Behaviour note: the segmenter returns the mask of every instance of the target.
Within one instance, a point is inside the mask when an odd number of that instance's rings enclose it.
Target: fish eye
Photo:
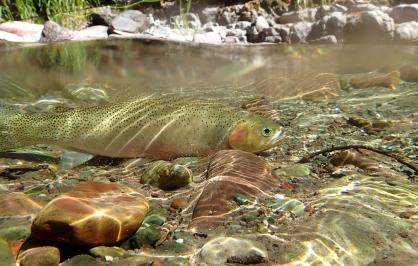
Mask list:
[[[271,129],[267,128],[263,128],[262,133],[262,135],[267,137],[268,136],[270,135],[271,131]]]

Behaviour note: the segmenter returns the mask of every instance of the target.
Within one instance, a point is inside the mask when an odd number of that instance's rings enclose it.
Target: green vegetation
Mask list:
[[[117,9],[124,9],[131,8],[140,4],[160,2],[160,0],[139,0],[135,1],[125,0],[0,0],[0,20],[7,20],[5,21],[18,20],[29,21],[41,23],[49,19],[54,21],[66,27],[75,28],[86,22],[89,15],[93,12],[96,7],[107,6]]]

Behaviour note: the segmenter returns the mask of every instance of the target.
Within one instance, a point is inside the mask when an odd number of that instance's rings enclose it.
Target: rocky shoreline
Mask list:
[[[169,2],[158,7],[144,5],[137,10],[128,10],[118,13],[109,7],[98,8],[90,17],[90,23],[77,30],[73,30],[63,27],[52,21],[46,21],[44,25],[18,21],[0,23],[0,40],[12,42],[47,43],[53,42],[116,38],[127,38],[154,39],[167,41],[201,43],[218,45],[227,44],[268,44],[274,43],[297,44],[331,44],[352,43],[397,44],[418,45],[418,4],[377,5],[364,1],[349,1],[290,11],[289,5],[285,5],[282,1],[253,0],[242,4],[223,6],[206,6],[193,13],[186,13],[179,15],[179,8],[171,6],[176,2]]]

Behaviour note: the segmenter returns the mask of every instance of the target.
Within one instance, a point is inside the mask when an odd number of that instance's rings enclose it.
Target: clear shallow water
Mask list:
[[[183,222],[178,222],[180,215],[169,215],[171,221],[179,223],[179,235],[185,240],[186,250],[178,254],[194,263],[208,262],[200,253],[203,244],[218,236],[236,236],[258,241],[266,248],[269,255],[269,265],[412,265],[417,258],[415,250],[418,245],[416,226],[418,193],[415,179],[408,168],[387,157],[363,152],[384,170],[376,172],[347,164],[336,170],[329,165],[330,154],[320,155],[304,165],[296,162],[307,153],[330,147],[354,144],[359,144],[386,149],[399,153],[409,162],[416,162],[418,83],[401,81],[396,90],[372,85],[363,89],[343,88],[341,80],[370,72],[400,70],[404,65],[418,66],[418,48],[402,46],[275,46],[221,47],[150,43],[127,40],[114,41],[61,44],[26,48],[5,45],[1,46],[0,67],[0,102],[19,106],[26,112],[53,112],[55,107],[94,105],[154,94],[192,95],[214,99],[238,106],[249,99],[260,96],[267,97],[281,117],[280,124],[284,125],[286,138],[280,146],[263,155],[277,172],[281,182],[296,187],[292,189],[278,189],[256,203],[230,210],[239,215],[220,229],[209,231],[207,239],[195,239],[187,228],[193,209],[191,205],[182,212]],[[109,176],[120,182],[136,188],[141,186],[136,175],[149,165],[140,163],[139,170],[126,170],[124,165],[101,164],[75,169],[61,184],[51,183],[63,192],[81,180],[109,181]],[[1,183],[11,191],[25,191],[29,194],[48,199],[54,196],[46,194],[43,187],[52,182],[42,178],[36,173],[24,174],[17,179],[0,179]],[[195,183],[178,191],[162,193],[155,201],[159,208],[166,208],[173,198],[191,196],[191,203],[196,202],[197,193],[205,184],[201,164],[193,169]],[[269,207],[278,199],[297,199],[306,207],[300,216],[288,210],[276,211]],[[376,129],[348,124],[349,118],[388,122]],[[138,250],[139,255],[169,257],[175,255],[161,248]],[[258,217],[255,222],[241,222],[242,212],[266,210],[267,215]],[[22,160],[1,159],[0,164],[5,168],[29,163]],[[309,169],[303,173],[283,173],[282,168]],[[60,154],[61,150],[55,147],[53,155]],[[312,95],[305,100],[299,95]],[[402,213],[409,213],[409,218],[403,218]],[[320,90],[319,94],[308,94]]]

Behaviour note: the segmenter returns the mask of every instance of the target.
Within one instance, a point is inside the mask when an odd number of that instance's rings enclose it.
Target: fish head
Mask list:
[[[228,139],[229,146],[233,149],[236,149],[245,151],[255,153],[267,150],[277,145],[282,138],[282,127],[276,123],[269,119],[259,116],[255,114],[251,114],[244,119],[238,122],[230,132]]]

